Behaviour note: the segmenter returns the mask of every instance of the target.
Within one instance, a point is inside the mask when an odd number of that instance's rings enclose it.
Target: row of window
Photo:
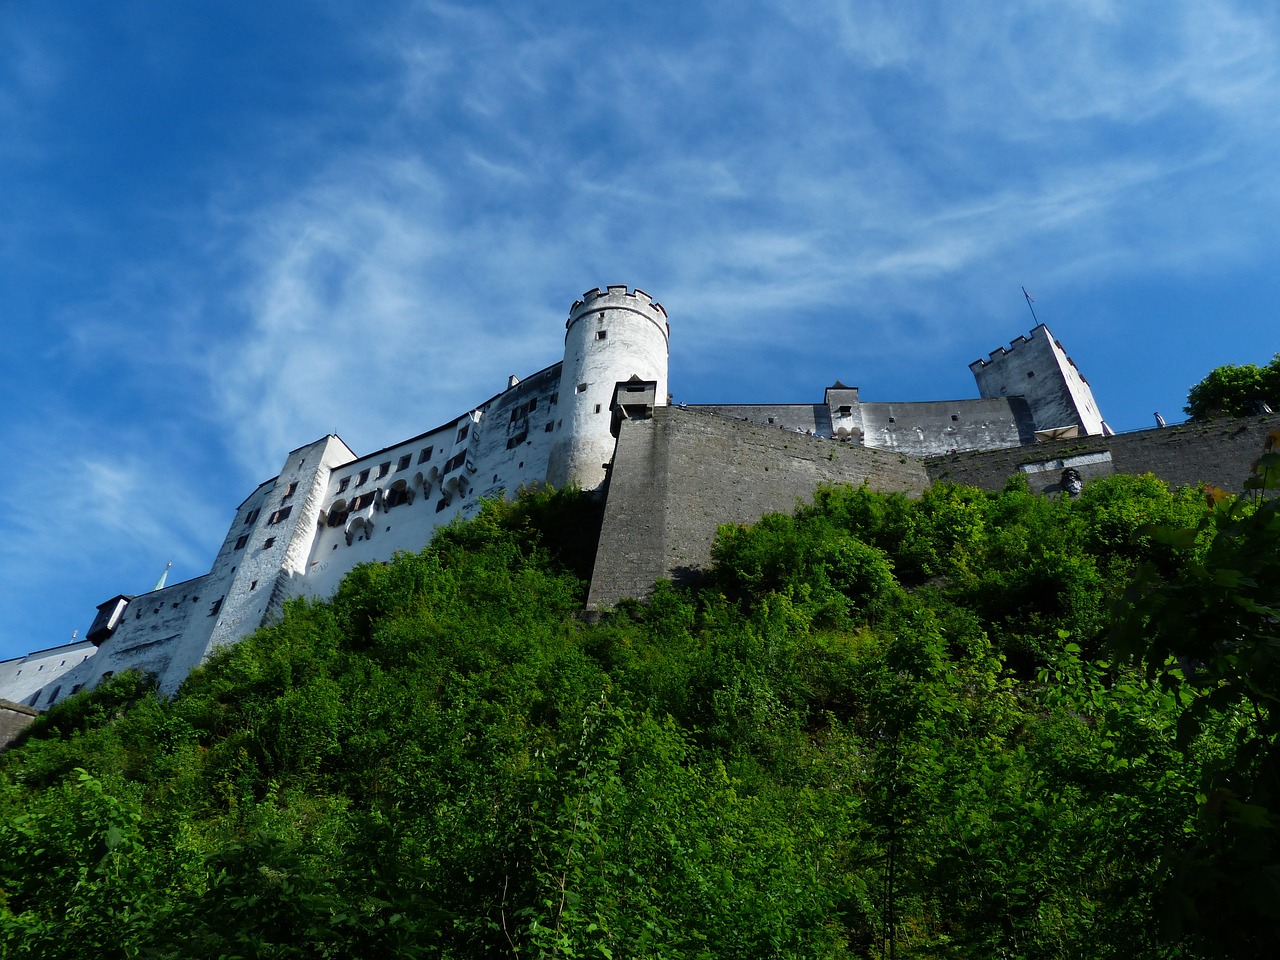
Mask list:
[[[274,525],[279,523],[286,519],[290,516],[292,508],[291,504],[281,507],[270,515],[268,521],[268,525]],[[256,522],[261,512],[260,508],[253,508],[246,516],[244,523],[245,526],[251,525]],[[285,498],[292,496],[297,484],[292,484]]]
[[[241,536],[237,539],[234,550],[238,551],[244,549],[250,536],[247,534]],[[263,544],[262,550],[270,549],[276,542],[276,537],[267,537]]]
[[[399,458],[394,471],[399,472],[408,468],[413,461],[412,454],[404,454]],[[421,448],[417,460],[418,465],[427,462],[431,457],[434,451],[434,445]],[[365,468],[356,475],[355,487],[361,486],[369,480],[372,468]],[[386,461],[378,465],[377,480],[386,476],[391,472],[391,461]],[[352,477],[349,475],[340,479],[338,489],[339,493],[346,491],[351,485]],[[465,436],[465,427],[464,432],[460,435],[460,439]]]

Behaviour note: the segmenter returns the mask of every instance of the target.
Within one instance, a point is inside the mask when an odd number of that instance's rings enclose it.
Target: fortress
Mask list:
[[[522,379],[511,376],[504,390],[441,426],[361,457],[336,436],[326,436],[289,452],[277,477],[264,481],[239,505],[208,574],[137,596],[119,595],[102,602],[83,640],[0,663],[0,698],[21,705],[22,719],[129,667],[157,675],[161,691],[172,694],[200,661],[277,616],[285,600],[296,595],[330,596],[353,566],[424,547],[438,526],[476,513],[480,500],[536,484],[577,485],[603,499],[604,516],[587,606],[602,610],[624,597],[644,596],[657,578],[688,579],[707,563],[717,524],[754,521],[769,511],[789,511],[823,482],[867,483],[876,489],[916,493],[943,478],[998,489],[1010,474],[1023,473],[1038,492],[1063,492],[1074,481],[1113,472],[1154,473],[1171,484],[1207,481],[1237,491],[1279,416],[1114,435],[1101,416],[1087,383],[1043,324],[971,366],[980,396],[975,399],[902,403],[861,400],[858,389],[836,382],[815,402],[786,405],[670,405],[667,380],[670,327],[665,309],[642,291],[614,286],[585,293],[568,311],[563,360]]]

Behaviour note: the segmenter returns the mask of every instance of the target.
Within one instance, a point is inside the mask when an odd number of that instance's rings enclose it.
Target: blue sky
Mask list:
[[[1204,0],[1036,2],[728,2],[190,3],[0,0],[0,299],[6,534],[0,541],[0,658],[59,643],[87,628],[98,601],[148,589],[169,560],[172,582],[206,572],[236,505],[297,446],[333,431],[362,453],[433,427],[560,356],[563,320],[573,299],[593,286],[628,282],[664,303],[672,321],[671,389],[685,402],[814,401],[837,376],[877,401],[976,396],[967,365],[1032,327],[1021,285],[1092,384],[1103,413],[1118,431],[1180,418],[1187,388],[1218,363],[1266,362],[1276,350],[1280,200],[1280,14],[1274,6]]]

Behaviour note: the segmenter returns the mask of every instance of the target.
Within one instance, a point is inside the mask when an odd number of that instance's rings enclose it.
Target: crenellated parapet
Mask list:
[[[632,290],[627,285],[610,285],[604,290],[597,288],[588,291],[572,304],[566,323],[566,331],[570,330],[581,320],[613,310],[626,310],[645,317],[657,326],[665,341],[669,342],[669,323],[665,308],[639,287]]]

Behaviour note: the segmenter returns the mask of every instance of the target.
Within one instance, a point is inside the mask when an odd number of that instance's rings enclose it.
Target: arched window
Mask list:
[[[328,516],[326,522],[328,527],[340,527],[345,524],[349,513],[348,505],[346,499],[339,499],[333,503],[328,512]]]
[[[407,481],[400,479],[391,484],[384,494],[383,510],[389,510],[399,505],[411,503],[414,494],[409,488]]]

